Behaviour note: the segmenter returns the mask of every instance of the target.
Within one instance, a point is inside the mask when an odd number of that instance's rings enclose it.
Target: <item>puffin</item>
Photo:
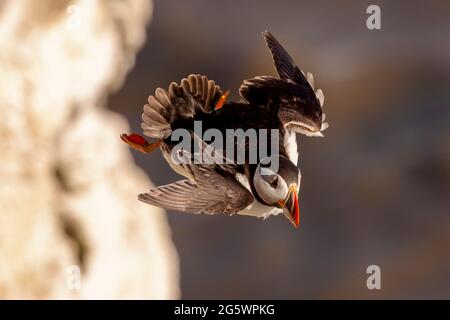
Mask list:
[[[224,92],[216,83],[203,75],[191,74],[179,83],[172,82],[167,91],[159,87],[143,107],[141,127],[145,136],[157,140],[151,143],[140,134],[121,134],[121,139],[131,147],[147,154],[158,148],[172,169],[187,179],[154,188],[138,195],[138,199],[148,204],[166,209],[197,214],[209,214],[246,215],[265,219],[270,216],[282,213],[297,229],[300,224],[300,212],[298,198],[302,174],[297,166],[298,158],[296,132],[311,136],[323,136],[322,131],[327,128],[323,111],[323,94],[321,90],[314,91],[313,77],[310,73],[306,75],[297,67],[290,56],[273,35],[266,31],[263,35],[271,53],[278,76],[258,76],[244,81],[239,90],[241,101],[227,101],[228,92]],[[229,130],[267,130],[268,136],[256,136],[256,144],[247,140],[233,143],[233,150],[245,150],[245,161],[237,163],[234,152],[230,154],[228,149],[212,147],[195,129],[195,123],[201,123],[203,130],[213,129],[225,136]],[[269,144],[273,130],[277,132],[278,148],[269,148],[269,152],[263,155],[257,150],[260,146]],[[178,148],[178,130],[186,131],[192,148]],[[215,161],[209,162],[194,161],[198,155],[195,151],[214,156]],[[256,154],[256,161],[249,161],[251,153]]]

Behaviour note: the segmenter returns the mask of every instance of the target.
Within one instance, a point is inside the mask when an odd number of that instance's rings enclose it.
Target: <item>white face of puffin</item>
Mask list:
[[[285,180],[281,176],[269,169],[261,167],[259,164],[254,177],[254,182],[255,188],[262,200],[268,204],[273,204],[277,203],[280,199],[284,200],[288,193],[289,188]],[[264,170],[264,174],[262,174],[262,170]]]
[[[280,167],[277,173],[275,172],[265,165],[268,165],[267,157],[259,163],[255,172],[253,181],[255,189],[259,196],[266,204],[283,209],[284,214],[291,222],[295,227],[299,227],[299,221],[300,215],[298,201],[298,195],[301,177],[300,172],[296,166],[289,160],[285,160],[280,157]]]

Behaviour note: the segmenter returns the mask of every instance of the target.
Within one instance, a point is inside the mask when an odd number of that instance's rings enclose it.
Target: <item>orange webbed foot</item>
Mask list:
[[[161,142],[162,141],[157,141],[153,143],[149,143],[145,138],[138,134],[133,133],[129,135],[124,133],[120,135],[120,138],[131,147],[134,149],[144,153],[149,153],[153,151],[160,146]]]
[[[229,93],[228,89],[220,98],[216,104],[214,110],[217,110],[222,108],[228,97]]]

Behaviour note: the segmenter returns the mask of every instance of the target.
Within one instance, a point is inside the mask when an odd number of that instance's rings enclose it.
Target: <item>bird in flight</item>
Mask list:
[[[321,90],[314,91],[314,80],[312,74],[304,74],[296,65],[293,60],[273,35],[266,31],[263,35],[272,56],[278,76],[259,76],[244,81],[239,90],[241,102],[226,101],[228,95],[213,81],[202,75],[190,75],[178,84],[173,82],[166,91],[160,87],[148,99],[148,103],[144,106],[141,125],[145,136],[156,139],[150,143],[143,136],[136,134],[122,134],[121,139],[134,149],[147,153],[159,148],[172,169],[187,179],[152,189],[146,193],[139,194],[138,199],[146,203],[167,209],[197,214],[234,214],[247,215],[264,218],[281,213],[297,228],[300,224],[300,213],[298,197],[301,179],[300,171],[297,166],[298,158],[296,132],[311,136],[323,136],[322,131],[328,127],[322,109],[324,98]],[[256,136],[256,142],[251,144],[248,140],[232,141],[232,152],[225,148],[213,148],[194,131],[195,123],[200,121],[204,130],[213,129],[225,136],[229,130],[257,130],[264,129],[271,133],[277,131],[278,149],[271,148],[267,154],[261,155],[259,148],[274,136],[271,134],[266,137]],[[173,137],[179,128],[186,131],[191,145],[202,151],[208,150],[208,154],[214,154],[215,161],[211,163],[194,162],[195,154],[191,148],[177,148],[178,140]],[[246,161],[236,162],[234,151],[244,150]],[[177,156],[191,161],[175,161],[174,150]],[[252,151],[256,154],[255,161],[249,161]],[[274,162],[278,164],[277,168],[273,169]]]

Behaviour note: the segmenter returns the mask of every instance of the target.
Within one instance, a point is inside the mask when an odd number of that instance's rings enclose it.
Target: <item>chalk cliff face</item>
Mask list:
[[[0,298],[179,298],[178,260],[164,212],[138,202],[135,195],[149,188],[152,184],[134,163],[128,149],[120,142],[119,133],[129,130],[126,121],[120,116],[106,109],[104,103],[108,94],[121,86],[127,73],[132,67],[138,50],[145,40],[145,28],[150,19],[152,8],[151,2],[143,0],[105,1],[78,0],[8,1],[0,3],[0,35],[2,49],[0,57]]]

